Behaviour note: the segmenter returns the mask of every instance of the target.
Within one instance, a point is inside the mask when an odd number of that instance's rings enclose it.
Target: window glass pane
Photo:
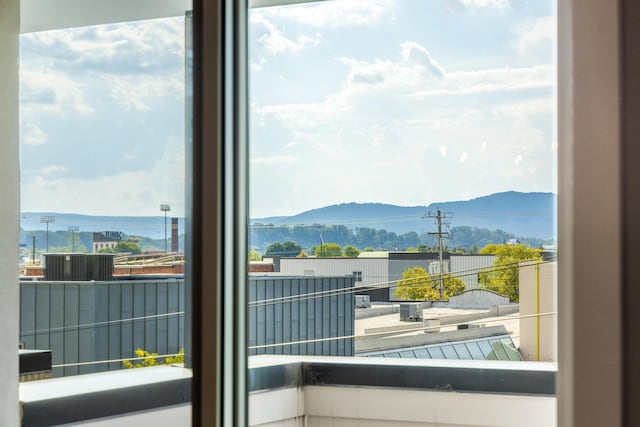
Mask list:
[[[20,36],[21,238],[21,315],[20,338],[26,349],[51,350],[54,377],[121,369],[141,365],[182,361],[185,344],[184,304],[185,166],[185,16],[29,33]]]
[[[250,206],[249,245],[258,260],[249,259],[250,271],[260,263],[269,262],[273,270],[265,274],[270,287],[279,287],[283,277],[303,276],[317,285],[296,297],[314,309],[298,315],[316,328],[307,330],[306,344],[292,351],[311,356],[334,356],[334,342],[345,343],[345,356],[376,355],[434,359],[555,361],[556,337],[556,123],[555,2],[374,0],[276,3],[280,5],[250,10]],[[249,348],[257,354],[266,344],[270,328],[289,328],[284,324],[265,324],[265,332],[258,331]],[[255,298],[248,303],[276,313],[281,301]],[[347,281],[328,299],[323,283],[346,277]],[[353,322],[342,329],[332,327],[337,319]]]

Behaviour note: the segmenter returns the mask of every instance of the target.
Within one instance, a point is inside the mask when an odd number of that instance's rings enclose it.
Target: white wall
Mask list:
[[[544,314],[539,317],[527,317],[519,319],[520,329],[520,352],[524,360],[533,361],[557,361],[557,315],[549,315],[545,314],[557,312],[557,262],[550,263],[521,263],[519,270],[519,291],[520,315],[525,316],[532,316],[538,314]]]
[[[249,425],[253,427],[304,427],[304,394],[302,388],[285,388],[283,389],[252,393],[249,396],[249,402],[248,406],[249,414]]]
[[[305,398],[305,409],[308,419],[307,427],[398,426],[436,426],[440,427],[485,426],[543,427],[555,425],[556,409],[555,397],[541,397],[495,394],[440,392],[404,389],[398,390],[384,388],[328,387],[308,386],[304,388]]]
[[[494,394],[441,392],[401,389],[353,387],[331,387],[305,386],[302,390],[294,388],[250,394],[249,411],[250,426],[271,426],[341,427],[372,426],[379,427],[426,426],[450,427],[493,426],[542,427],[555,425],[556,401],[554,397],[525,396]]]
[[[18,142],[18,44],[19,22],[19,0],[0,0],[0,237],[0,333],[0,417],[0,425],[9,427],[19,425],[18,404],[18,361],[17,350],[18,342],[19,296],[17,263],[19,251],[19,165]]]
[[[102,427],[122,427],[141,426],[170,427],[189,426],[191,417],[191,404],[184,404],[153,410],[124,415],[124,416],[106,418],[80,423],[67,424],[64,426]]]
[[[304,275],[306,271],[313,271],[313,273],[308,275],[321,276],[333,276],[352,275],[354,271],[362,271],[362,282],[355,282],[355,286],[363,286],[379,284],[386,284],[389,275],[388,270],[388,259],[384,258],[282,258],[280,262],[280,273],[290,275]]]

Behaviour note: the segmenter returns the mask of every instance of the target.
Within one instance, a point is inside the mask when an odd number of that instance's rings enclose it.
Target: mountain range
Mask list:
[[[401,206],[378,203],[345,203],[309,210],[295,215],[251,219],[251,225],[293,226],[298,225],[344,225],[349,228],[364,228],[381,229],[400,234],[412,231],[419,233],[437,230],[435,219],[427,216],[436,214],[439,208],[444,218],[444,223],[450,227],[468,226],[491,230],[499,229],[520,236],[543,238],[555,237],[557,195],[550,193],[526,193],[509,191],[476,198],[470,200],[433,203],[427,206]],[[69,226],[78,226],[79,231],[120,231],[131,236],[142,236],[157,239],[164,238],[164,216],[139,217],[133,216],[97,216],[62,213],[47,213],[27,212],[22,214],[21,225],[22,230],[44,230],[46,225],[40,222],[40,218],[45,215],[55,215],[55,222],[49,224],[49,231],[67,231]],[[184,234],[184,219],[179,217],[179,232]],[[166,226],[170,234],[170,220]]]
[[[435,216],[439,208],[446,224],[450,227],[468,226],[491,230],[499,229],[515,235],[547,239],[555,236],[557,195],[553,193],[533,192],[528,193],[509,191],[476,198],[470,200],[433,203],[426,206],[401,206],[378,203],[346,203],[333,205],[307,211],[295,215],[252,219],[251,224],[255,226],[263,225],[288,226],[319,224],[328,225],[344,225],[350,228],[365,228],[382,229],[400,234],[413,231],[420,232],[437,231]]]

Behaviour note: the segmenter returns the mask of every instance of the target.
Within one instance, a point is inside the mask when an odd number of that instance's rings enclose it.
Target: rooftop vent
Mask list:
[[[422,303],[400,303],[400,321],[421,321],[423,318],[422,310],[423,312],[423,307]]]
[[[355,295],[355,307],[358,308],[366,308],[371,307],[370,299],[370,295]]]
[[[45,254],[44,281],[88,281],[92,280],[101,281],[109,281],[113,280],[114,265],[114,254]]]

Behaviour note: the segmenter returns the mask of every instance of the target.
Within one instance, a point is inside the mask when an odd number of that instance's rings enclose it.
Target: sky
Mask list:
[[[252,218],[292,214],[332,204],[348,202],[378,202],[409,206],[468,199],[501,191],[556,191],[555,56],[555,12],[549,0],[341,0],[254,10],[250,12],[250,208]],[[69,212],[99,215],[160,215],[159,204],[170,204],[174,216],[184,215],[184,18],[176,18],[28,34],[21,38],[21,211]]]

